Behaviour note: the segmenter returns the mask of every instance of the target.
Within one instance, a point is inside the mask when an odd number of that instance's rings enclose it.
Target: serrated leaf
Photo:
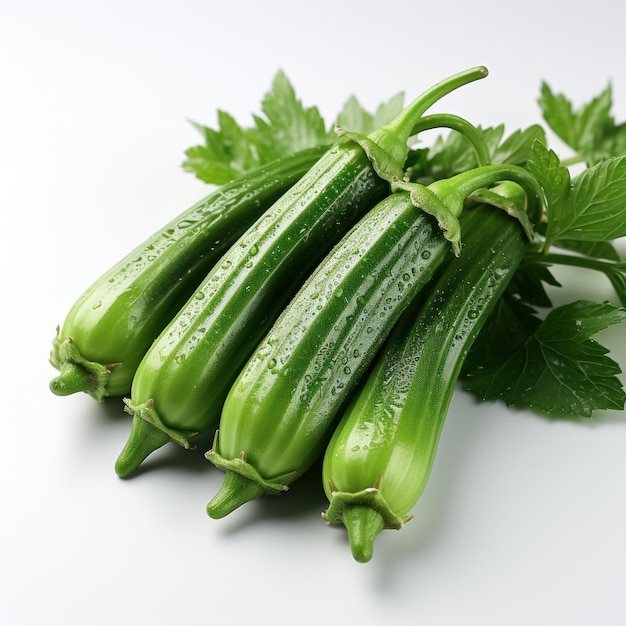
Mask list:
[[[249,127],[240,126],[233,117],[222,111],[218,111],[218,129],[191,122],[203,136],[204,145],[193,146],[185,152],[186,158],[182,165],[183,169],[193,173],[206,183],[223,184],[250,170],[302,150],[318,146],[330,145],[337,140],[333,123],[327,128],[317,106],[305,107],[285,74],[279,70],[273,80],[271,87],[262,100],[260,113],[252,115],[253,125]],[[338,119],[342,120],[342,124],[354,131],[366,134],[393,118],[402,108],[403,94],[399,94],[388,101],[381,104],[373,115],[365,111],[354,97],[349,99]]]
[[[370,113],[363,108],[355,96],[351,96],[344,105],[337,118],[335,123],[345,129],[367,135],[390,121],[400,113],[403,107],[404,97],[404,93],[399,93],[388,101],[380,104],[374,114]]]
[[[583,171],[575,180],[564,210],[549,215],[547,238],[550,242],[560,239],[570,239],[582,241],[604,241],[617,239],[626,236],[626,157],[615,157],[601,162]]]
[[[621,371],[618,365],[607,356],[608,350],[591,338],[597,332],[626,319],[626,310],[609,304],[586,301],[579,301],[553,309],[542,322],[528,309],[508,310],[508,315],[503,314],[502,307],[498,307],[498,317],[485,326],[466,360],[463,377],[466,388],[483,399],[503,399],[508,406],[531,409],[547,414],[578,416],[589,416],[597,409],[623,409],[626,395],[618,377]],[[518,315],[519,310],[524,311],[522,318]]]
[[[578,113],[576,129],[578,144],[577,149],[580,153],[587,154],[592,154],[597,146],[601,143],[604,138],[614,128],[614,121],[610,114],[612,103],[612,95],[610,86],[599,95],[583,106]]]
[[[351,96],[345,103],[337,118],[336,123],[343,128],[350,130],[361,129],[357,131],[366,134],[370,133],[374,129],[373,115],[365,110],[358,101],[355,96]]]
[[[273,155],[279,152],[283,155],[319,145],[324,145],[330,141],[326,130],[324,121],[316,106],[306,108],[296,95],[294,89],[284,73],[279,70],[274,79],[271,89],[263,99],[261,108],[267,119],[262,121],[260,117],[255,117],[259,137],[264,146],[271,146]]]
[[[182,163],[183,170],[194,173],[196,177],[204,182],[211,184],[224,184],[235,178],[238,174],[222,159],[216,158],[213,152],[205,146],[196,146],[188,149],[185,153],[187,159]]]
[[[539,102],[545,120],[551,129],[589,165],[611,157],[624,155],[626,151],[626,130],[623,124],[617,125],[611,115],[612,99],[612,90],[610,85],[597,96],[577,109],[574,108],[572,102],[563,95],[553,93],[547,84],[543,82]]]
[[[517,379],[519,367],[518,359],[528,337],[532,336],[541,322],[534,309],[517,299],[506,296],[500,299],[475,340],[464,362],[461,375],[464,388],[474,394],[482,401],[493,401],[503,398],[511,383]]]
[[[548,84],[544,82],[541,86],[540,95],[538,102],[544,118],[548,125],[555,134],[569,146],[576,150],[578,149],[578,139],[576,125],[576,115],[574,112],[572,102],[562,94],[557,94],[552,91]]]
[[[538,125],[532,125],[524,130],[519,130],[515,131],[510,135],[497,147],[493,153],[493,163],[504,163],[525,166],[530,157],[536,140],[545,144],[546,140],[544,129]]]
[[[571,183],[569,170],[561,164],[559,158],[554,151],[547,148],[542,142],[537,140],[532,145],[530,157],[527,163],[527,168],[535,177],[543,189],[546,197],[547,228],[546,237],[546,249],[557,236],[553,233],[566,209],[566,204],[570,193]]]
[[[217,112],[218,129],[214,129],[192,122],[203,136],[205,145],[194,146],[185,151],[186,159],[181,166],[186,171],[193,172],[199,179],[211,184],[222,184],[230,181],[247,171],[259,165],[259,159],[247,130],[241,128],[231,115],[221,110]]]

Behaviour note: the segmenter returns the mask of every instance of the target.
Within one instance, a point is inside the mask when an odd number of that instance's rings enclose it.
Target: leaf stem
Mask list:
[[[610,273],[616,269],[621,270],[626,270],[626,262],[618,262],[618,263],[582,256],[549,252],[541,254],[534,253],[529,255],[528,258],[540,262],[577,267],[599,271],[605,273]]]
[[[560,164],[567,167],[574,165],[580,164],[586,162],[584,157],[578,154],[577,154],[565,159],[560,160]]]

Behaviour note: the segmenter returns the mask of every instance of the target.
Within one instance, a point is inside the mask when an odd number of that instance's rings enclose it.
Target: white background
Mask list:
[[[222,521],[209,520],[203,508],[221,482],[221,474],[201,457],[208,444],[191,453],[170,446],[156,454],[133,480],[118,480],[112,466],[128,435],[129,420],[116,401],[102,406],[83,395],[58,399],[47,390],[54,372],[46,360],[54,330],[80,292],[109,266],[173,216],[207,193],[207,187],[180,169],[184,150],[200,140],[188,119],[212,125],[219,107],[246,124],[281,67],[307,105],[317,104],[329,120],[353,92],[369,110],[401,90],[410,98],[451,73],[483,63],[491,76],[446,98],[445,108],[484,126],[504,122],[509,130],[541,121],[536,101],[542,79],[581,104],[613,82],[615,118],[626,122],[626,75],[624,63],[624,5],[613,0],[517,2],[319,1],[309,2],[110,0],[103,2],[4,1],[0,10],[0,172],[2,307],[0,478],[0,623],[10,626],[130,626],[182,624],[357,624],[619,626],[626,624],[626,420],[623,412],[599,412],[593,420],[559,421],[507,410],[501,405],[477,405],[460,390],[454,398],[432,478],[410,524],[399,532],[386,531],[378,539],[372,563],[353,562],[343,531],[325,526],[319,515],[326,505],[317,474],[296,484],[287,496],[253,502]],[[584,277],[556,297],[558,303],[579,297],[613,298],[602,279]],[[626,367],[623,325],[599,336],[622,367]]]

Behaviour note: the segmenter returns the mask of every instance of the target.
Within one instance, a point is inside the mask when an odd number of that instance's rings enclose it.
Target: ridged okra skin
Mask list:
[[[426,486],[433,464],[440,436],[463,361],[471,345],[522,259],[527,241],[518,222],[493,207],[477,207],[466,213],[461,221],[465,244],[460,258],[451,259],[433,286],[431,294],[421,306],[413,305],[404,313],[381,351],[370,372],[352,398],[325,452],[322,469],[323,485],[330,504],[324,516],[327,522],[346,525],[354,558],[364,563],[372,558],[374,537],[384,528],[401,528]]]
[[[408,153],[408,141],[425,110],[450,91],[487,75],[486,68],[479,66],[455,75],[428,89],[392,120],[366,136],[337,129],[343,136],[291,190],[278,200],[242,237],[228,252],[152,346],[137,370],[126,408],[134,417],[130,436],[115,465],[119,476],[129,476],[151,452],[171,440],[190,448],[190,438],[215,427],[229,389],[247,358],[307,276],[340,238],[368,211],[389,192],[391,181],[400,176]]]
[[[316,269],[257,348],[234,384],[225,403],[213,449],[206,456],[226,473],[224,485],[206,508],[211,517],[222,517],[249,499],[267,493],[279,493],[304,472],[322,453],[335,418],[403,310],[428,281],[451,249],[434,219],[413,206],[408,193],[397,192],[384,199],[362,219]]]
[[[169,322],[221,256],[255,219],[306,173],[325,152],[325,148],[315,148],[278,160],[219,188],[156,232],[98,279],[79,297],[69,311],[53,342],[50,361],[61,373],[51,383],[51,390],[61,396],[84,390],[100,401],[109,396],[121,396],[129,393],[135,370],[152,342]]]
[[[294,298],[243,369],[225,403],[213,449],[206,454],[209,459],[227,472],[224,485],[206,508],[210,516],[221,517],[249,499],[250,495],[279,492],[304,472],[323,451],[326,435],[345,401],[404,309],[426,284],[440,265],[449,246],[457,254],[461,247],[459,218],[467,199],[478,192],[501,204],[502,199],[489,189],[504,180],[514,181],[516,189],[526,190],[533,198],[542,191],[536,180],[520,167],[499,164],[478,167],[428,185],[405,183],[364,217],[321,264]],[[526,225],[526,219],[518,213],[518,219]],[[507,211],[517,208],[508,203]]]
[[[225,254],[147,352],[136,372],[127,409],[134,417],[131,435],[116,464],[116,472],[123,477],[132,473],[150,452],[171,440],[190,448],[189,437],[209,430],[216,424],[229,389],[246,360],[308,274],[346,230],[389,191],[389,184],[377,176],[363,150],[354,143],[331,148],[300,181],[278,200]]]

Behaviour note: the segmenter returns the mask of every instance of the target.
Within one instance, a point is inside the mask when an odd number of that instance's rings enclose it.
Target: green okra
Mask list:
[[[84,391],[100,401],[109,396],[122,396],[129,393],[136,368],[153,341],[172,318],[224,252],[259,215],[311,168],[324,152],[326,148],[313,148],[287,157],[253,171],[230,183],[223,185],[160,229],[101,276],[80,296],[70,309],[53,342],[50,361],[60,374],[50,382],[51,390],[59,396]]]
[[[320,264],[289,304],[251,357],[232,388],[225,403],[213,448],[205,456],[226,472],[223,486],[206,507],[210,517],[222,517],[253,497],[283,492],[319,458],[341,408],[353,391],[402,312],[429,281],[449,251],[448,237],[453,241],[452,248],[457,252],[461,245],[458,221],[466,199],[477,191],[508,179],[523,185],[529,195],[541,197],[543,191],[526,170],[516,166],[494,165],[481,167],[429,185],[402,185],[402,189],[384,199],[359,222]]]
[[[372,368],[352,397],[325,452],[322,469],[324,488],[330,503],[324,515],[328,523],[344,525],[347,529],[353,556],[362,563],[371,560],[375,536],[384,528],[399,529],[408,519],[428,480],[451,399],[464,358],[484,322],[511,279],[527,248],[528,240],[517,221],[490,207],[478,206],[466,212],[462,220],[464,247],[460,258],[450,260],[432,287],[427,298],[417,301],[406,310],[380,352]]]
[[[228,391],[249,356],[307,276],[338,240],[365,214],[390,191],[390,181],[402,175],[402,166],[408,153],[408,140],[425,110],[450,91],[485,76],[486,69],[479,67],[459,73],[437,84],[416,99],[393,120],[367,136],[338,129],[342,136],[301,180],[274,204],[229,250],[151,347],[138,368],[126,406],[133,417],[131,434],[116,463],[116,472],[122,476],[129,476],[152,451],[170,441],[191,448],[193,436],[211,429],[217,424]]]

